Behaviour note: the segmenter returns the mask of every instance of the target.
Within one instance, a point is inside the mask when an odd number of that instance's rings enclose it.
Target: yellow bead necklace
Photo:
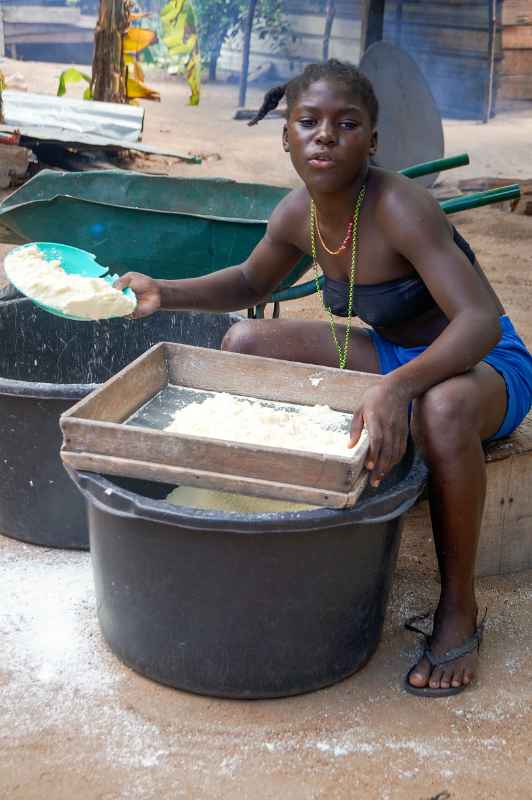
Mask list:
[[[319,281],[320,276],[318,269],[320,269],[317,259],[316,236],[316,227],[317,217],[315,205],[312,199],[310,205],[310,229],[312,257],[317,291],[321,299],[324,308],[328,314],[333,338],[339,358],[339,368],[344,369],[347,362],[352,316],[354,292],[358,255],[358,233],[360,214],[366,190],[365,183],[359,191],[355,204],[352,229],[352,248],[351,267],[349,284],[348,303],[347,326],[343,348],[341,348],[336,332],[335,320],[330,307],[325,304],[322,290]]]

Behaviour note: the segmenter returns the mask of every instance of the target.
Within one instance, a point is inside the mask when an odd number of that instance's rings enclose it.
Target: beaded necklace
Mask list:
[[[347,362],[351,326],[354,291],[358,253],[358,233],[360,213],[367,186],[363,185],[360,190],[356,200],[353,217],[352,232],[352,252],[348,299],[347,326],[343,348],[341,348],[337,337],[334,317],[330,307],[325,304],[322,290],[320,286],[319,279],[315,229],[317,220],[315,204],[312,199],[310,206],[310,225],[311,247],[316,286],[317,291],[321,299],[324,308],[328,314],[333,338],[339,358],[339,368],[344,369]]]
[[[351,237],[353,229],[353,219],[349,222],[344,240],[336,250],[330,250],[324,240],[320,230],[317,210],[314,206],[313,214],[314,212],[314,217],[315,225],[319,240],[324,250],[331,255],[337,255],[345,249]]]

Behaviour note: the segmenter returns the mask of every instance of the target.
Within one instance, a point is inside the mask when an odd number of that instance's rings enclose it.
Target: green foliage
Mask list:
[[[191,92],[189,99],[189,105],[198,105],[200,98],[200,85],[201,75],[196,13],[194,0],[168,0],[161,4],[161,10],[152,12],[144,19],[138,19],[137,25],[154,31],[157,35],[156,42],[143,50],[139,55],[139,60],[149,66],[155,66],[166,71],[171,75],[183,75],[188,82]]]
[[[211,66],[211,78],[215,78],[213,72],[223,44],[227,37],[234,35],[243,29],[247,15],[249,3],[242,0],[194,0],[198,21],[200,48],[204,61]],[[268,37],[274,45],[283,46],[290,32],[283,10],[283,0],[258,0],[253,29],[254,33],[262,39]]]
[[[83,99],[92,99],[91,89],[90,91],[91,76],[81,72],[75,68],[72,67],[67,69],[60,74],[57,92],[57,96],[62,96],[66,94],[68,84],[84,81],[90,85],[85,91],[83,95]]]
[[[209,67],[209,78],[214,80],[216,76],[216,66],[222,46],[226,38],[234,35],[243,30],[248,12],[249,3],[245,0],[190,0],[190,5],[195,14],[199,39],[199,47],[203,64]],[[296,38],[290,29],[283,11],[284,0],[258,0],[254,21],[253,32],[262,39],[267,38],[274,47],[280,48],[284,46],[289,37]],[[146,20],[141,20],[139,24],[157,30],[159,41],[142,52],[141,60],[148,64],[154,64],[172,73],[182,70],[182,64],[176,65],[176,56],[170,53],[164,41],[165,34],[159,14],[155,13]]]
[[[191,92],[189,105],[198,105],[200,98],[200,87],[201,75],[200,56],[198,44],[197,24],[195,10],[191,0],[169,0],[160,13],[160,20],[162,32],[161,38],[174,64],[174,68],[183,73],[189,85]]]
[[[271,39],[273,44],[279,47],[285,44],[290,34],[294,39],[284,13],[284,2],[281,0],[260,0],[258,1],[253,30],[262,39],[267,37]],[[243,9],[242,24],[245,19],[248,3],[243,3]]]
[[[195,4],[197,16],[201,50],[203,58],[209,61],[214,54],[217,59],[223,42],[230,32],[238,28],[241,18],[243,4],[233,0],[195,0]]]

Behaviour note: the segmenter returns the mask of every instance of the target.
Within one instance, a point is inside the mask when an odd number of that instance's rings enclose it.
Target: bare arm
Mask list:
[[[173,310],[186,309],[223,312],[237,310],[250,307],[269,297],[301,257],[301,251],[286,238],[286,231],[290,229],[296,210],[289,194],[274,210],[265,235],[244,263],[223,269],[198,278],[174,280],[155,280],[139,273],[127,273],[114,284],[119,290],[130,286],[137,296],[138,304],[134,317],[142,317],[148,315],[159,309]]]
[[[437,304],[449,320],[449,324],[422,355],[387,376],[386,381],[410,401],[439,382],[469,370],[487,354],[500,338],[499,312],[488,289],[465,255],[457,248],[449,232],[448,224],[437,203],[429,193],[410,183],[403,190],[394,189],[383,198],[378,213],[393,247],[411,263],[422,278]]]
[[[385,376],[378,386],[366,392],[353,419],[351,443],[357,442],[363,426],[367,427],[370,437],[370,449],[366,465],[372,471],[371,482],[375,487],[389,469],[400,460],[405,450],[408,431],[408,403],[445,379],[469,371],[500,339],[499,312],[489,291],[476,271],[454,243],[442,211],[429,193],[411,183],[396,179],[384,191],[376,210],[377,223],[393,249],[409,261],[420,275],[438,305],[449,320],[448,326],[421,355]]]

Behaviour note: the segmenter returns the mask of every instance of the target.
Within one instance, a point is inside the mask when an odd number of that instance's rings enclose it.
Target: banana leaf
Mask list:
[[[127,92],[128,102],[136,103],[138,99],[146,99],[154,101],[160,101],[160,93],[148,86],[144,83],[145,79],[144,73],[139,63],[133,54],[125,53],[124,60],[128,70],[127,77]]]
[[[147,28],[135,27],[129,27],[123,39],[123,50],[125,54],[137,54],[154,43],[157,38],[156,32]]]
[[[144,72],[140,64],[136,59],[136,58],[128,54],[124,56],[125,63],[128,67],[128,75],[136,80],[143,82],[145,78]]]
[[[85,91],[82,98],[88,100],[92,99],[92,95],[90,87],[91,77],[75,68],[72,67],[65,70],[60,74],[57,92],[57,96],[65,96],[67,89],[67,85],[73,83],[77,83],[83,80],[89,84],[89,86]]]
[[[127,92],[128,102],[133,102],[139,99],[146,99],[154,101],[160,101],[160,94],[155,90],[135,78],[127,76]]]
[[[190,0],[169,0],[160,13],[162,32],[162,40],[168,51],[169,56],[174,59],[176,71],[183,72],[191,91],[189,105],[198,105],[200,98],[200,86],[201,64],[197,31],[197,27],[194,9]]]

